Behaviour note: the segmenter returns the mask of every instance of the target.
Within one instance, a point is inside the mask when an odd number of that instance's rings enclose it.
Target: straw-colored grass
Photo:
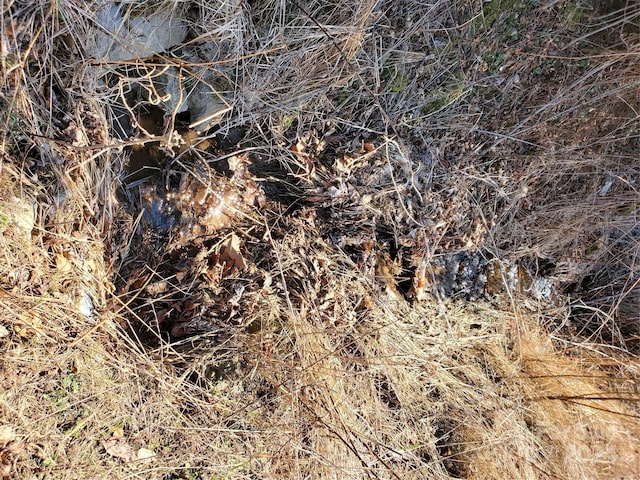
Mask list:
[[[96,2],[2,0],[0,112],[0,477],[33,479],[220,479],[224,478],[395,479],[632,479],[640,470],[639,347],[640,293],[638,204],[639,48],[637,33],[640,10],[633,2],[611,2],[596,9],[581,2],[438,1],[427,6],[423,2],[161,1],[119,2],[130,23],[162,10],[185,22],[188,35],[150,58],[92,58],[92,42],[108,29],[98,26]],[[538,300],[523,288],[472,298],[445,298],[433,283],[438,262],[459,251],[493,260],[508,285],[508,265],[520,265],[555,287],[550,300]],[[140,207],[154,205],[143,190],[124,181],[132,148],[153,155],[160,168],[156,190],[180,188],[181,220],[162,234],[154,233]],[[202,105],[213,97],[220,110],[185,119],[177,101],[166,96],[172,82],[184,82],[180,96],[197,91]],[[217,223],[207,224],[187,195],[201,196],[206,187],[234,200],[219,207]],[[195,335],[177,335],[181,319],[214,321],[215,328]],[[163,123],[148,128],[150,103],[158,104]],[[246,194],[257,183],[264,193]],[[187,144],[175,140],[179,128]]]

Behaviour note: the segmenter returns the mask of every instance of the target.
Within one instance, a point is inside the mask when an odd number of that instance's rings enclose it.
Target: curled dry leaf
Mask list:
[[[37,334],[42,327],[42,321],[39,312],[33,311],[25,314],[25,315],[17,317],[13,326],[14,332],[22,338],[30,338]]]
[[[21,323],[19,324],[14,325],[14,331],[19,337],[23,338],[28,339],[32,337],[37,333],[36,330],[27,325]]]
[[[413,296],[419,301],[426,299],[428,296],[427,290],[429,283],[427,275],[427,263],[422,260],[416,269],[415,274],[413,281],[412,292]]]
[[[72,267],[70,260],[63,253],[60,253],[56,254],[55,259],[56,268],[59,272],[64,273],[71,271]]]
[[[12,477],[12,471],[15,461],[15,457],[23,451],[25,447],[25,442],[21,442],[15,441],[16,436],[12,427],[8,425],[2,425],[0,428],[0,477],[4,478],[8,478]]]
[[[237,270],[243,270],[246,266],[245,260],[240,252],[240,248],[241,242],[239,237],[234,233],[225,240],[222,244],[222,248],[220,256],[220,263],[224,265],[224,271],[230,273]]]

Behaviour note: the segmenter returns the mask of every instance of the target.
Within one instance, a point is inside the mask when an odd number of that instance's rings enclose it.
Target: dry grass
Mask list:
[[[638,102],[638,6],[615,1],[597,11],[584,2],[440,1],[428,7],[410,0],[395,2],[131,2],[131,20],[148,10],[188,11],[189,36],[160,54],[142,61],[90,59],[87,38],[97,34],[93,4],[69,0],[53,3],[4,0],[1,49],[0,276],[0,475],[9,478],[73,479],[78,478],[202,479],[235,478],[632,479],[640,469],[639,349]],[[196,127],[220,149],[176,148],[172,129],[182,121],[177,104],[165,99],[166,123],[156,134],[176,159],[166,164],[175,171],[197,171],[198,159],[217,167],[225,154],[246,154],[253,178],[264,186],[270,201],[228,212],[229,223],[199,242],[188,238],[151,244],[134,204],[123,202],[136,192],[122,188],[129,153],[110,127],[127,108],[137,117],[171,78],[220,99],[221,111]],[[557,290],[552,302],[537,301],[525,292],[507,292],[470,301],[418,294],[420,274],[446,255],[462,251],[517,263],[550,280]],[[168,304],[185,316],[208,294],[225,332],[171,338],[160,326]],[[223,239],[238,237],[245,268],[225,269]],[[229,182],[218,170],[209,176],[193,174],[202,185]],[[220,138],[246,126],[247,136],[229,147]],[[170,286],[156,295],[147,287],[158,279]],[[147,132],[126,144],[148,144]]]

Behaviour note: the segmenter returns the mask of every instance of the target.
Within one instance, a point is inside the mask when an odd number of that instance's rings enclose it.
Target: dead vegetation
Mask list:
[[[36,2],[3,0],[0,201],[0,366],[1,370],[0,475],[7,478],[143,478],[147,479],[302,478],[632,479],[640,470],[640,413],[638,408],[640,279],[638,264],[639,9],[633,2],[527,1],[353,2],[228,1]],[[538,283],[549,292],[533,295]]]

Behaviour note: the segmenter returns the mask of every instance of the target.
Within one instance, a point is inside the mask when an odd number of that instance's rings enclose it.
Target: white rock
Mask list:
[[[187,26],[179,10],[161,10],[152,12],[148,15],[142,14],[131,16],[122,13],[121,6],[111,2],[107,2],[98,9],[95,15],[97,26],[93,40],[87,47],[87,51],[92,57],[112,61],[122,61],[148,57],[166,50],[182,42],[187,35]]]

